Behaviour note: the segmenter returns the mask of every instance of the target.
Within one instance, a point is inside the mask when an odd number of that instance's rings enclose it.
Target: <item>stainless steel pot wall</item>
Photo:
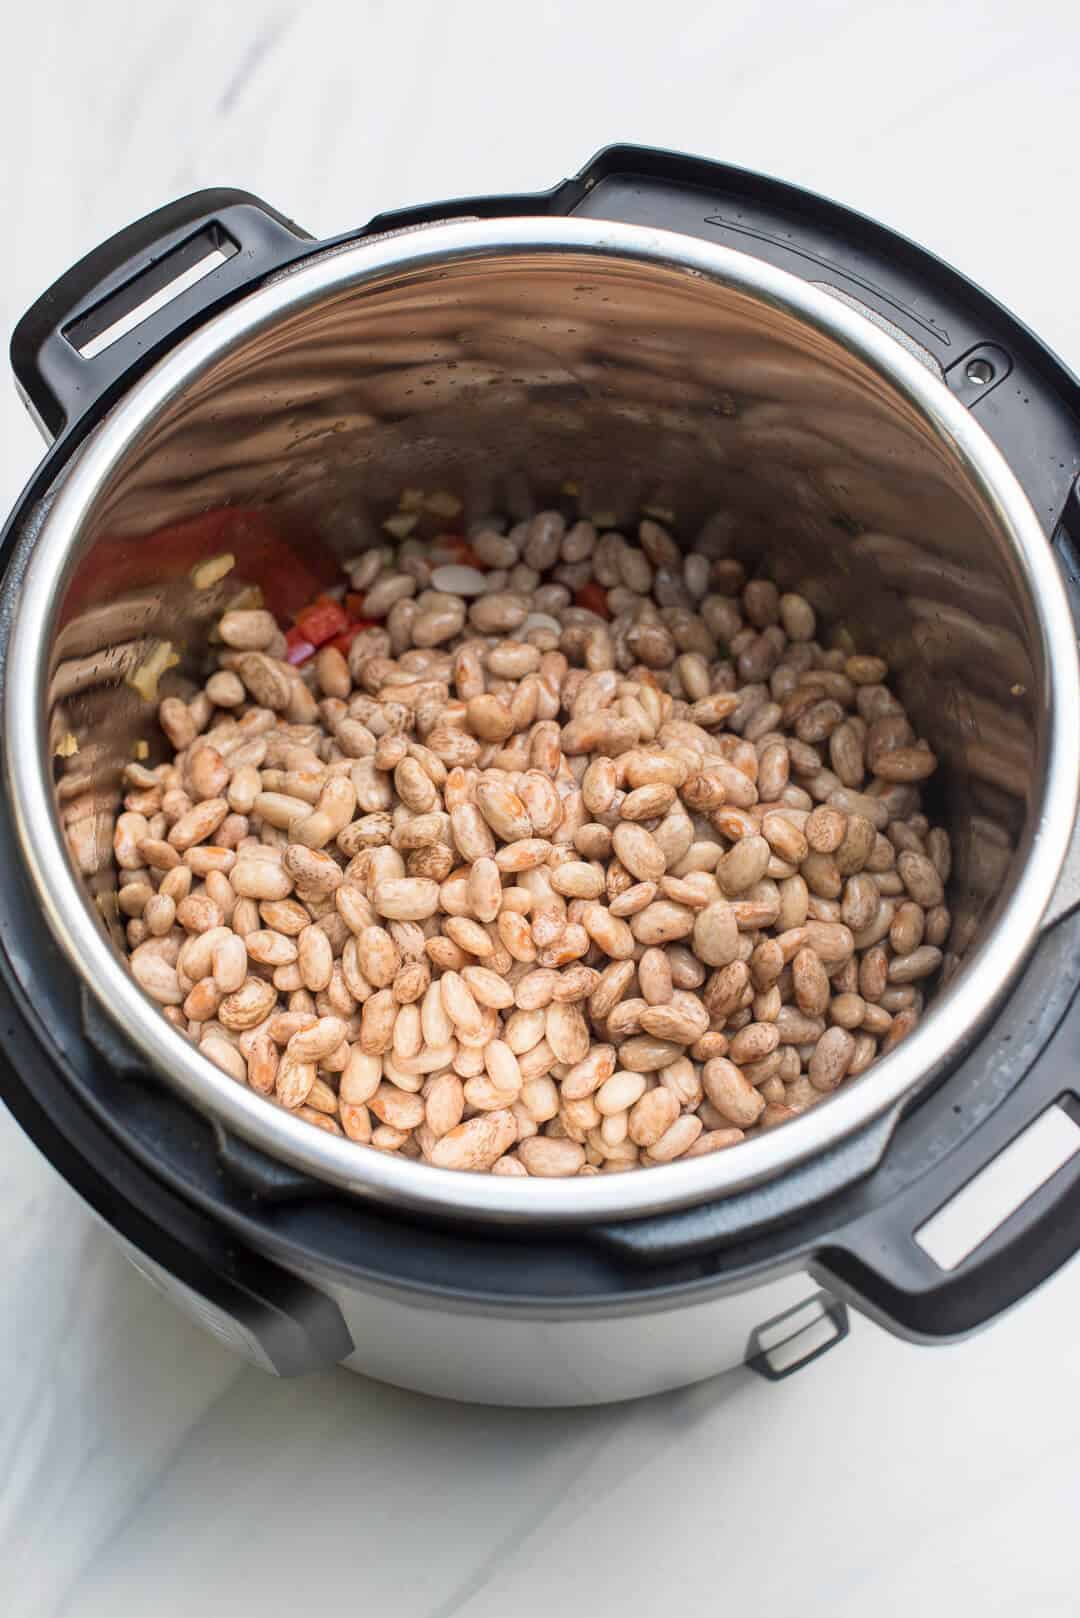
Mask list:
[[[754,259],[666,232],[586,221],[527,219],[453,224],[319,254],[207,323],[138,383],[84,445],[45,514],[19,603],[6,683],[7,768],[21,851],[54,934],[93,996],[154,1067],[198,1108],[271,1153],[357,1195],[502,1221],[594,1220],[689,1205],[769,1178],[868,1124],[954,1064],[1032,949],[1073,829],[1078,786],[1078,670],[1071,620],[1050,551],[1029,505],[995,447],[929,367],[844,303]],[[404,487],[449,488],[463,496],[470,519],[501,510],[519,517],[556,499],[572,479],[587,507],[629,522],[644,503],[672,509],[680,535],[713,554],[735,554],[810,597],[827,625],[888,656],[911,714],[946,764],[942,803],[955,843],[949,983],[914,1034],[867,1074],[806,1116],[736,1150],[640,1174],[562,1183],[454,1175],[333,1140],[236,1086],[170,1027],[129,976],[116,945],[112,834],[121,770],[137,739],[155,743],[154,711],[128,678],[168,643],[163,694],[203,671],[207,630],[226,589],[196,590],[189,542],[180,550],[174,526],[220,506],[268,508],[287,533],[316,536],[344,557],[386,539],[380,523]]]

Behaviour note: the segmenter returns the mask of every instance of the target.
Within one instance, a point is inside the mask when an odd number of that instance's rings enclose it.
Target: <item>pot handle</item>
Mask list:
[[[196,325],[271,272],[307,254],[312,237],[256,197],[241,190],[218,188],[193,193],[161,208],[119,231],[80,260],[39,297],[16,326],[11,343],[11,361],[21,395],[48,440],[71,428]]]
[[[1080,1103],[1074,1089],[1080,1043],[1080,996],[1073,1003],[1042,1057],[982,1121],[904,1190],[841,1230],[820,1250],[812,1268],[825,1284],[902,1337],[930,1343],[961,1337],[986,1324],[1031,1293],[1080,1249]],[[943,1128],[930,1099],[927,1128]]]

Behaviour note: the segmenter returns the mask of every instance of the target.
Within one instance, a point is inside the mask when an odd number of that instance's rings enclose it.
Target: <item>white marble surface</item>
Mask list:
[[[804,1609],[842,1615],[1076,1613],[1080,1270],[1074,1265],[989,1334],[950,1350],[914,1350],[859,1322],[849,1343],[785,1385],[770,1388],[741,1372],[684,1393],[600,1412],[503,1413],[436,1404],[342,1374],[282,1385],[240,1366],[172,1311],[128,1266],[4,1114],[0,1245],[0,1610],[6,1618],[191,1618],[355,1611],[401,1618],[537,1618],[554,1610],[691,1617],[729,1610],[776,1618]],[[0,100],[0,325],[6,330],[48,281],[115,228],[174,195],[211,183],[247,186],[319,233],[332,233],[394,204],[478,191],[547,186],[614,138],[716,155],[785,175],[879,215],[978,276],[1080,367],[1080,304],[1076,297],[1077,10],[1065,0],[912,0],[905,6],[838,0],[633,7],[607,0],[310,3],[55,2],[6,11],[4,92]],[[0,498],[13,500],[39,450],[10,390],[0,395]]]

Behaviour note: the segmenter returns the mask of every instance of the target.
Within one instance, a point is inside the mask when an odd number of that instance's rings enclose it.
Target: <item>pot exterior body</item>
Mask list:
[[[798,1331],[802,1308],[822,1296],[809,1275],[796,1271],[739,1292],[716,1292],[687,1304],[658,1305],[646,1296],[620,1309],[537,1303],[534,1307],[511,1310],[481,1303],[449,1302],[402,1288],[327,1284],[325,1278],[304,1274],[339,1306],[354,1349],[341,1363],[347,1369],[417,1393],[469,1403],[515,1407],[568,1407],[620,1402],[684,1387],[740,1366],[757,1352],[788,1336],[786,1328],[767,1329],[780,1316],[792,1316],[792,1331]],[[122,1240],[124,1251],[142,1276],[226,1347],[267,1371],[275,1371],[253,1335]]]
[[[346,1368],[422,1393],[478,1404],[531,1407],[552,1407],[612,1403],[651,1395],[695,1383],[743,1364],[756,1345],[755,1333],[768,1322],[810,1300],[818,1290],[806,1274],[792,1274],[741,1293],[714,1296],[685,1307],[659,1308],[644,1304],[638,1312],[593,1314],[590,1310],[545,1312],[542,1307],[529,1316],[443,1310],[437,1302],[354,1292],[336,1296],[356,1344]]]

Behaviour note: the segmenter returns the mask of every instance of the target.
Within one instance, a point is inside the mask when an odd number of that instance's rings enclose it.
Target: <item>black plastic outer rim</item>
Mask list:
[[[638,1221],[640,1241],[629,1244],[616,1226],[589,1233],[591,1254],[612,1266],[609,1285],[591,1294],[580,1291],[518,1293],[517,1307],[581,1308],[583,1304],[640,1309],[700,1296],[702,1291],[740,1289],[783,1271],[809,1266],[896,1327],[884,1289],[877,1305],[869,1298],[872,1277],[841,1257],[847,1226],[866,1228],[880,1206],[899,1195],[897,1179],[904,1141],[919,1141],[918,1124],[954,1090],[955,1075],[899,1126],[885,1164],[854,1190],[829,1198],[827,1163],[813,1166],[820,1175],[811,1212],[803,1212],[797,1233],[785,1224],[799,1199],[795,1175],[724,1204],[724,1219],[704,1219],[713,1209],[690,1209],[665,1221],[680,1228],[676,1241],[666,1241],[656,1222]],[[506,1292],[476,1284],[485,1249],[512,1249],[516,1266],[541,1244],[393,1219],[326,1197],[303,1204],[267,1207],[227,1183],[195,1185],[160,1157],[153,1162],[162,1196],[179,1193],[257,1248],[301,1269],[409,1289],[410,1284],[394,1264],[359,1264],[354,1253],[336,1257],[326,1250],[327,1221],[363,1219],[378,1257],[390,1229],[407,1232],[411,1243],[443,1242],[430,1273],[412,1287],[426,1296],[510,1307]],[[329,242],[298,244],[297,260],[387,230],[462,215],[573,211],[603,175],[634,169],[715,189],[723,176],[737,176],[742,185],[778,188],[808,208],[823,207],[907,251],[993,311],[996,321],[1008,323],[1040,352],[1057,391],[1070,393],[1080,413],[1080,388],[1058,360],[999,305],[930,255],[848,210],[743,171],[635,148],[617,147],[606,150],[576,179],[542,196],[472,200],[380,216],[365,228]],[[1080,972],[1069,926],[1062,924],[1044,940],[1023,981],[1029,985],[1049,972],[1056,991],[1048,996],[1037,982],[1027,1044],[1036,1057],[1063,1018]],[[14,544],[82,438],[108,408],[105,399],[54,443],[28,484],[0,539],[0,568],[8,569]],[[59,1147],[46,1110],[33,1105],[32,1080],[10,1071],[5,1077],[4,1095],[25,1127],[77,1186],[77,1153]],[[924,1340],[966,1331],[971,1323],[960,1319],[908,1332]],[[62,1084],[63,1063],[55,1046],[53,1062],[39,1043],[38,1054]],[[934,1125],[940,1158],[946,1158],[956,1141]],[[979,1051],[1015,1009],[1015,994]],[[0,633],[6,633],[10,600],[0,604]],[[109,1120],[110,1134],[122,1137],[125,1128],[115,1114]],[[928,1167],[926,1158],[906,1168],[915,1180]],[[143,1156],[138,1143],[130,1135],[125,1144],[133,1157]],[[10,951],[0,963],[6,975],[14,970]],[[573,1275],[576,1256],[570,1255],[565,1268]],[[654,1242],[640,1228],[652,1223]]]
[[[871,242],[925,278],[929,273],[990,325],[1004,324],[1045,362],[1046,373],[1055,389],[1067,392],[1073,408],[1080,417],[1080,378],[1038,334],[984,288],[924,246],[867,215],[829,197],[755,171],[673,151],[620,143],[601,148],[573,181],[585,194],[604,178],[624,173],[678,181],[709,191],[720,185],[736,194],[760,198],[764,193],[784,203],[791,212],[811,216],[823,209],[848,229],[852,243]]]

